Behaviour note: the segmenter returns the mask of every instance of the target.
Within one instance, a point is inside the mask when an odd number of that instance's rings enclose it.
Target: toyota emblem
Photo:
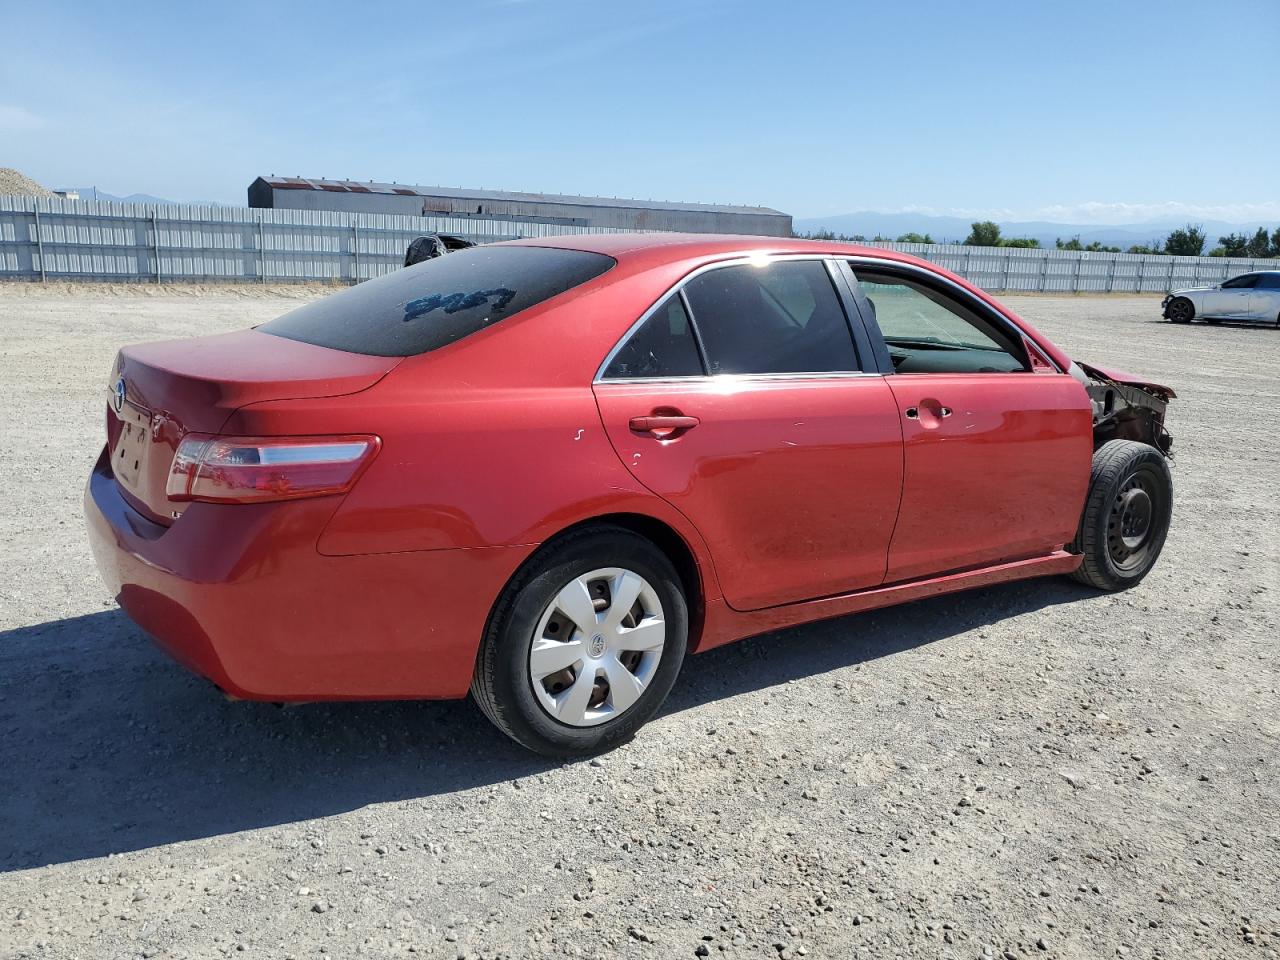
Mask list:
[[[126,386],[123,377],[120,377],[115,384],[113,404],[114,409],[118,414],[122,411],[126,396]]]

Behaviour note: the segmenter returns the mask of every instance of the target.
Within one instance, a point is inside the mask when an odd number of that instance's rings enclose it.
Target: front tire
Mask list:
[[[1094,454],[1088,495],[1073,551],[1083,555],[1083,563],[1072,576],[1077,580],[1102,590],[1119,591],[1136,585],[1150,572],[1162,550],[1170,524],[1172,508],[1172,482],[1168,461],[1158,449],[1147,444],[1126,440],[1112,440],[1102,445]]]
[[[511,580],[495,607],[478,656],[471,692],[484,714],[505,734],[536,753],[559,758],[581,757],[610,749],[628,741],[659,709],[679,674],[687,646],[688,626],[687,605],[680,579],[668,558],[650,541],[624,528],[603,526],[570,533],[543,550]]]
[[[1166,315],[1172,323],[1190,323],[1195,315],[1195,308],[1191,301],[1184,297],[1178,297],[1171,301],[1166,310]]]

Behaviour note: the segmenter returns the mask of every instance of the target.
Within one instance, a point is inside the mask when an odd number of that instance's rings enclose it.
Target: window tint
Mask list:
[[[896,373],[975,372],[1015,372],[1027,369],[1020,340],[978,311],[916,280],[863,268],[855,264],[854,270],[888,348]]]
[[[678,295],[673,295],[651,315],[640,328],[632,334],[612,360],[603,375],[607,379],[622,379],[703,376],[704,371],[687,314]]]
[[[1252,288],[1258,283],[1259,275],[1255,274],[1246,274],[1227,281],[1222,284],[1222,288],[1227,289],[1237,289]]]
[[[840,372],[859,370],[849,326],[826,269],[821,261],[776,261],[763,266],[744,265],[709,270],[686,283],[685,291],[705,352],[710,374]]]
[[[413,356],[445,346],[581,284],[607,271],[616,261],[601,254],[541,247],[479,246],[441,256],[364,283],[302,307],[257,327],[260,331],[290,339],[356,353],[385,356]]]
[[[1275,290],[1280,289],[1280,273],[1268,273],[1262,275],[1256,287],[1260,289],[1271,289]]]

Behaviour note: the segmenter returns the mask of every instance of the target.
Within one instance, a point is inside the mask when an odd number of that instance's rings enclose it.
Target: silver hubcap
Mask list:
[[[620,568],[604,568],[581,575],[562,588],[544,611],[532,638],[528,669],[533,690],[541,706],[554,719],[574,727],[592,726],[614,719],[634,705],[654,677],[665,645],[666,627],[661,603],[654,588],[639,574]]]

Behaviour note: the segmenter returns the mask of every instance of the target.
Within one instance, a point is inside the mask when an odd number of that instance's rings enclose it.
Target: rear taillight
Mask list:
[[[192,433],[183,438],[174,457],[166,487],[167,497],[173,501],[201,501],[217,503],[244,503],[274,501],[344,493],[350,489],[381,446],[379,438],[372,435],[294,438],[229,438]]]

